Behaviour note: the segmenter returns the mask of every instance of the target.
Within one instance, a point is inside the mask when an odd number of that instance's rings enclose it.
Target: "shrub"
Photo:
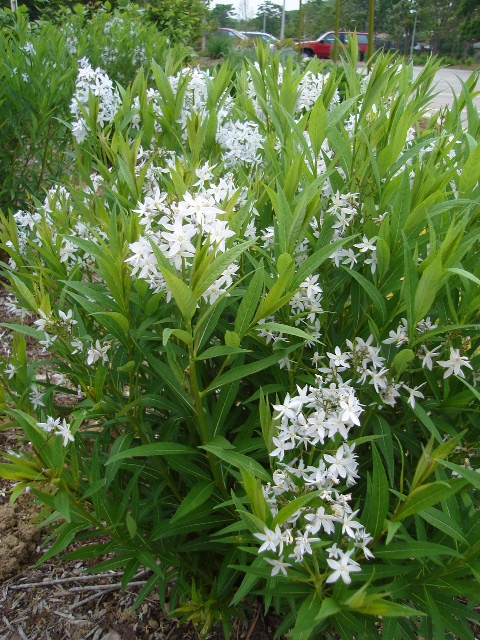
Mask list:
[[[185,46],[168,47],[166,38],[161,36],[153,25],[147,23],[138,8],[133,7],[111,13],[100,10],[90,20],[86,20],[88,12],[80,7],[77,14],[67,14],[59,25],[43,22],[29,23],[26,14],[20,10],[16,15],[6,12],[11,22],[0,33],[0,103],[2,107],[2,124],[0,130],[0,209],[6,211],[15,207],[32,207],[31,198],[43,200],[46,191],[70,172],[69,156],[73,151],[67,125],[78,61],[85,58],[84,63],[108,74],[108,82],[127,86],[133,80],[147,58],[165,66],[167,55],[173,55],[180,64],[187,58],[190,49]]]
[[[0,208],[24,206],[30,197],[43,197],[43,189],[57,182],[63,173],[65,160],[64,153],[70,139],[65,122],[73,89],[77,64],[67,50],[65,38],[52,25],[44,24],[35,33],[23,12],[18,12],[14,24],[0,31],[0,99],[2,118],[0,130]]]
[[[204,21],[206,14],[206,5],[200,0],[151,0],[148,7],[148,13],[151,20],[156,24],[158,29],[162,35],[168,38],[169,42],[174,43],[182,43],[186,45],[192,45],[197,41],[201,39]]]
[[[469,133],[462,130],[460,112],[474,83],[468,83],[441,131],[416,129],[428,102],[436,65],[431,60],[414,80],[411,67],[379,55],[369,75],[359,74],[354,63],[324,75],[315,59],[305,68],[264,55],[234,75],[228,62],[211,73],[195,70],[167,71],[153,64],[154,88],[141,73],[132,86],[115,98],[111,119],[101,118],[106,100],[77,85],[85,129],[70,187],[53,190],[41,207],[3,221],[2,239],[10,258],[3,271],[20,318],[31,313],[32,321],[11,326],[17,332],[3,369],[5,417],[31,442],[31,451],[5,452],[0,474],[16,482],[13,499],[26,489],[49,509],[54,541],[43,559],[64,551],[74,538],[84,542],[69,558],[104,558],[94,569],[123,568],[125,586],[141,564],[152,571],[137,604],[155,587],[173,614],[196,623],[203,637],[218,619],[230,638],[232,621],[255,596],[285,617],[278,634],[289,630],[292,638],[376,638],[380,620],[383,637],[442,638],[446,629],[463,638],[473,638],[467,620],[479,620],[473,607],[478,588],[477,428],[480,274],[477,262],[480,174],[478,117],[467,109]],[[39,341],[52,354],[45,376],[26,358],[25,335]]]
[[[232,48],[232,44],[228,38],[224,37],[211,36],[207,39],[206,46],[206,52],[208,56],[214,59],[226,58]]]

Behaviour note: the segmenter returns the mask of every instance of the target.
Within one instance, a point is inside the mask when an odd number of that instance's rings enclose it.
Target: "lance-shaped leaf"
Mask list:
[[[171,519],[172,523],[183,518],[206,502],[214,492],[215,488],[215,483],[208,481],[200,481],[191,489],[185,497],[175,513]]]

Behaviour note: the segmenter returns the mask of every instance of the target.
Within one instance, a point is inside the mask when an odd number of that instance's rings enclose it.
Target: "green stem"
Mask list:
[[[190,391],[194,404],[200,436],[202,444],[208,444],[211,440],[202,400],[202,393],[200,389],[195,360],[194,355],[193,347],[189,346],[189,358],[190,362],[189,366],[190,376]],[[226,486],[224,478],[222,474],[218,458],[211,453],[207,451],[207,458],[216,484],[224,498],[228,500],[230,496]]]

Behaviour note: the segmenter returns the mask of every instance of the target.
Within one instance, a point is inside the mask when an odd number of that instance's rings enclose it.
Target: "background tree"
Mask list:
[[[161,33],[167,36],[172,43],[178,42],[182,42],[187,45],[193,45],[201,38],[203,29],[204,22],[207,12],[207,4],[199,0],[151,0],[148,7],[150,19],[154,22]]]
[[[217,25],[220,27],[234,28],[236,24],[235,15],[235,7],[231,4],[219,4],[211,8],[209,12],[209,24],[213,25]]]
[[[258,8],[255,20],[256,28],[258,30],[267,32],[278,37],[280,33],[280,28],[282,8],[280,5],[274,3],[269,0],[265,0]]]
[[[341,29],[363,31],[363,32],[367,31],[368,19],[368,0],[342,0],[340,7],[340,23]]]
[[[302,14],[303,30],[304,36],[308,39],[317,38],[326,31],[333,28],[335,16],[335,6],[333,0],[311,0],[304,3],[302,7]]]
[[[429,32],[432,51],[433,54],[451,52],[455,45],[459,41],[457,31],[459,20],[458,16],[459,0],[450,0],[446,2],[443,0],[431,0],[423,5],[422,14],[423,22],[422,26],[425,31]]]
[[[480,41],[480,0],[461,0],[458,10],[458,16],[463,19],[458,28],[459,34],[465,41]]]
[[[404,55],[408,55],[411,46],[411,42],[416,15],[416,26],[418,34],[423,27],[424,21],[423,7],[417,3],[413,3],[409,0],[401,0],[391,5],[386,15],[385,26],[386,30],[392,38],[396,48],[403,52]]]

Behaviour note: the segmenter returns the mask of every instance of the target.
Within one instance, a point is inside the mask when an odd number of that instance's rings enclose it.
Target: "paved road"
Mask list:
[[[444,68],[437,72],[435,79],[436,91],[437,95],[432,102],[432,111],[435,111],[444,106],[451,105],[453,100],[453,94],[459,95],[462,89],[461,80],[465,82],[472,72],[468,70]],[[480,111],[480,94],[474,98],[474,103]],[[414,74],[418,75],[422,67],[414,67]],[[480,93],[480,80],[476,88]]]

